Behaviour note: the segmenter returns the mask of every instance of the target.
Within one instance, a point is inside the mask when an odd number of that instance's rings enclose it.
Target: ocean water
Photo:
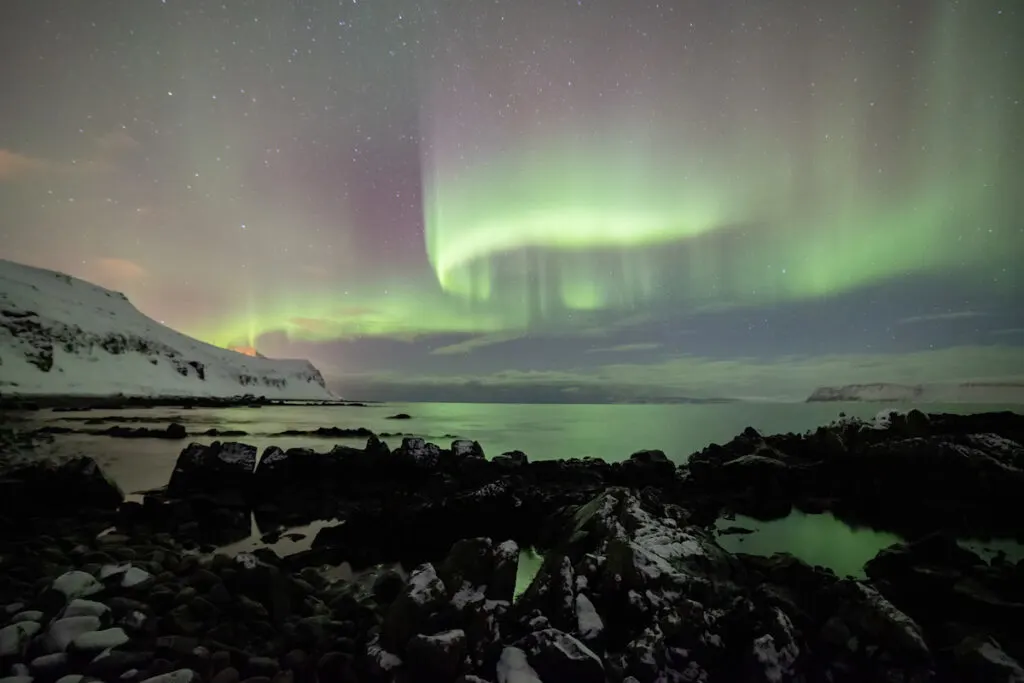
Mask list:
[[[711,443],[725,443],[750,425],[765,434],[808,431],[837,419],[840,413],[870,419],[883,410],[910,408],[900,404],[864,403],[742,403],[691,405],[560,405],[393,403],[362,406],[271,406],[259,408],[183,409],[158,408],[111,411],[56,412],[40,411],[26,416],[38,426],[55,425],[92,430],[113,425],[163,427],[175,421],[196,433],[211,429],[246,431],[249,436],[229,438],[265,448],[270,445],[328,450],[336,443],[361,446],[366,440],[310,437],[276,437],[271,434],[287,430],[311,431],[320,427],[365,428],[380,434],[394,448],[404,435],[419,436],[446,446],[454,437],[478,440],[489,456],[517,448],[534,460],[592,456],[615,462],[640,449],[660,449],[678,463]],[[767,522],[745,519],[722,521],[722,526],[742,526],[754,533],[721,536],[719,542],[730,551],[763,554],[787,551],[809,562],[830,567],[841,575],[859,575],[864,562],[900,538],[884,531],[851,527],[828,514],[812,515],[794,513],[786,519]],[[83,453],[94,457],[128,494],[166,485],[179,453],[187,442],[211,443],[219,437],[192,436],[184,442],[153,439],[121,439],[81,434],[59,435],[51,447],[60,453]],[[971,413],[1000,410],[1023,410],[1021,406],[953,404],[913,406],[926,412]],[[1024,549],[1010,542],[964,539],[973,548],[989,554],[1000,548],[1013,558],[1024,557]],[[278,550],[291,553],[307,546],[313,534]],[[259,543],[256,529],[251,539],[233,546],[239,550]],[[412,416],[406,420],[388,419],[399,412]],[[86,424],[104,418],[102,424]]]

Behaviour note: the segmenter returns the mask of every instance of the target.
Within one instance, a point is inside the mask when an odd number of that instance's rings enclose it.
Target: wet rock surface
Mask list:
[[[373,435],[362,450],[340,446],[327,453],[269,448],[262,454],[240,442],[184,448],[167,489],[128,503],[90,458],[10,470],[0,482],[0,676],[49,683],[86,680],[169,683],[311,683],[315,681],[596,681],[835,681],[1024,681],[1024,562],[985,561],[956,543],[950,518],[963,514],[976,533],[1021,524],[993,513],[1020,499],[1024,418],[1010,414],[958,416],[912,414],[868,422],[843,421],[808,435],[763,436],[750,429],[726,445],[709,447],[678,468],[659,451],[640,451],[618,465],[591,460],[534,462],[516,451],[488,459],[476,442],[457,440],[445,449],[410,436],[394,451]],[[869,499],[893,516],[891,523],[922,531],[910,542],[885,549],[866,565],[864,582],[842,577],[783,554],[765,557],[729,553],[719,546],[710,523],[721,510],[765,512],[813,504],[839,513],[867,508]],[[341,522],[318,532],[311,549],[283,558],[266,548],[232,556],[210,551],[234,535],[249,533],[253,514],[262,529],[328,516]],[[541,548],[545,559],[529,588],[514,600],[519,548]],[[332,566],[345,561],[365,570],[354,580],[339,580]]]

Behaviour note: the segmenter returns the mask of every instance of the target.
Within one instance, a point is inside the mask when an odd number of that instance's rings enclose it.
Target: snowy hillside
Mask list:
[[[306,360],[276,360],[250,356],[206,344],[159,324],[136,309],[124,295],[60,273],[0,260],[0,394],[106,396],[110,395],[182,397],[190,396],[227,397],[247,394],[272,398],[303,399],[332,399],[318,370]]]
[[[822,387],[815,390],[806,401],[810,402],[837,401],[869,401],[911,403],[989,403],[1024,404],[1024,383],[997,383],[973,382],[964,383],[904,385],[884,383],[856,384],[839,387]]]

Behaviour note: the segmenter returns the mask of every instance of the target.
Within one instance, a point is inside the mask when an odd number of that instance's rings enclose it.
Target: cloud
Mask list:
[[[52,168],[52,162],[44,159],[25,155],[5,149],[0,149],[0,181],[22,179],[29,176],[45,173]]]
[[[338,327],[338,322],[331,320],[306,317],[293,317],[288,319],[287,324],[290,327],[309,334],[318,335],[326,335],[335,331]]]
[[[955,320],[975,318],[988,316],[988,313],[977,311],[965,310],[963,311],[954,311],[913,316],[908,317],[898,320],[897,323],[902,325],[926,322]]]
[[[511,333],[503,333],[473,337],[456,343],[440,347],[432,350],[430,355],[447,355],[466,354],[481,348],[504,343],[518,339],[524,336],[522,332],[515,332]]]
[[[347,382],[358,382],[362,387],[375,383],[396,387],[475,387],[483,391],[489,389],[530,388],[581,391],[619,399],[720,398],[756,398],[764,400],[803,400],[817,387],[869,382],[883,382],[903,384],[969,382],[973,381],[1004,382],[1024,380],[1021,346],[967,346],[907,353],[879,354],[839,354],[815,356],[788,356],[769,360],[742,358],[725,360],[696,356],[681,356],[650,364],[624,363],[609,364],[590,369],[542,371],[534,370],[510,370],[475,376],[405,376],[392,373],[348,375],[333,378],[343,385]]]
[[[139,264],[131,260],[111,257],[101,257],[96,260],[99,269],[108,276],[126,280],[133,280],[141,278],[146,275],[146,270]]]
[[[299,269],[303,272],[314,277],[324,279],[331,277],[331,273],[328,269],[321,266],[311,265],[302,265]]]
[[[587,349],[587,353],[631,353],[656,350],[663,347],[663,344],[651,342],[642,342],[640,343],[630,343],[617,345],[608,347]]]
[[[96,141],[96,145],[99,151],[100,155],[104,157],[117,155],[138,148],[141,144],[131,136],[126,130],[119,129],[100,136]]]

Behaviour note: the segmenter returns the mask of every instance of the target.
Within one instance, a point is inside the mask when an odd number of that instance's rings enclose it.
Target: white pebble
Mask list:
[[[38,622],[27,621],[15,623],[0,629],[0,657],[7,657],[17,655],[24,651],[25,647],[30,639],[41,630],[41,626]]]
[[[197,678],[197,674],[193,670],[187,669],[180,669],[175,671],[163,674],[146,679],[141,683],[190,683]],[[57,683],[61,683],[59,680]]]
[[[66,650],[72,641],[82,634],[99,630],[101,626],[100,618],[93,616],[77,616],[58,619],[51,624],[48,631],[48,639],[52,650],[62,652]]]
[[[129,639],[123,629],[115,627],[103,630],[84,633],[74,638],[71,644],[72,649],[78,651],[91,651],[104,650],[117,647],[126,643]]]
[[[12,618],[12,623],[23,622],[40,622],[44,616],[42,612],[37,610],[21,611]]]
[[[62,593],[69,600],[80,597],[84,597],[98,593],[103,590],[103,585],[93,576],[83,571],[77,570],[72,570],[56,578],[51,586],[52,589]]]
[[[86,616],[92,616],[101,617],[111,610],[109,607],[103,603],[95,601],[82,599],[75,599],[70,602],[63,612],[63,617]]]

